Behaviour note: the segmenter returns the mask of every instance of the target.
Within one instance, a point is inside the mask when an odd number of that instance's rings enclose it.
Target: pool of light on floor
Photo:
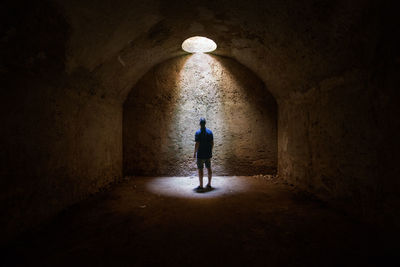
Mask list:
[[[228,195],[237,194],[248,190],[248,185],[244,180],[234,176],[217,176],[212,178],[212,190],[200,193],[195,191],[195,189],[199,184],[199,179],[195,175],[190,177],[161,177],[153,178],[146,183],[146,189],[155,194],[172,197],[189,198],[211,198],[222,197]],[[204,185],[207,185],[207,176],[204,179]]]

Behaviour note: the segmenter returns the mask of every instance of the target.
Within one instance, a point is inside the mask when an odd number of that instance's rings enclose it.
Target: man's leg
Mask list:
[[[199,179],[200,187],[203,187],[203,170],[204,169],[200,168],[198,170],[199,175]]]
[[[212,174],[212,170],[211,167],[206,169],[208,170],[208,182],[207,186],[210,186],[211,187]]]
[[[200,185],[199,186],[201,189],[203,186],[203,171],[204,163],[202,159],[197,158],[197,162],[196,163],[198,168],[199,180]]]
[[[209,159],[205,161],[205,164],[208,171],[208,182],[207,186],[210,187],[211,187],[212,172],[211,165],[211,160]]]

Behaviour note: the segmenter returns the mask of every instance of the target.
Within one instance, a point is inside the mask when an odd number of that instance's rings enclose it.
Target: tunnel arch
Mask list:
[[[112,7],[104,1],[95,6],[85,1],[78,3],[58,0],[71,24],[71,37],[69,43],[69,56],[66,66],[68,72],[73,73],[78,67],[90,70],[104,86],[106,95],[122,103],[133,84],[153,66],[175,56],[185,54],[180,49],[181,42],[187,38],[195,35],[208,36],[220,45],[215,54],[231,57],[250,69],[261,78],[278,101],[293,92],[302,92],[308,90],[326,77],[326,73],[340,73],[350,64],[356,67],[359,63],[361,50],[351,51],[345,48],[350,46],[361,47],[366,46],[354,38],[347,38],[353,34],[345,30],[350,27],[359,27],[362,23],[362,14],[357,12],[363,8],[339,3],[316,6],[310,4],[270,2],[258,6],[242,5],[237,2],[210,3],[206,1],[198,1],[192,6],[183,5],[178,1],[169,1],[168,5],[159,0],[143,4],[132,1],[120,0],[118,6]],[[346,12],[354,12],[352,19],[345,17]],[[82,42],[87,43],[85,48],[80,47]],[[181,16],[174,16],[178,11]]]

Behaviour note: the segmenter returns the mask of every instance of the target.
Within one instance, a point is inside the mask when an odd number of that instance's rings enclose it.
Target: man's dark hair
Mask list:
[[[200,119],[200,125],[205,125],[206,123],[206,119],[202,117]]]

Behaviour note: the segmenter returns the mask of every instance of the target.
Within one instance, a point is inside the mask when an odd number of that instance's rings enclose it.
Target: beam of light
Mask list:
[[[214,175],[219,176],[263,173],[263,166],[270,164],[268,156],[269,151],[274,148],[268,140],[275,137],[273,129],[273,120],[269,121],[269,117],[264,115],[269,113],[268,101],[263,101],[264,94],[260,91],[265,89],[260,82],[253,77],[247,77],[248,72],[231,60],[209,54],[195,53],[172,59],[168,62],[159,66],[145,77],[133,92],[131,97],[134,101],[126,112],[124,117],[134,121],[132,125],[126,120],[129,137],[124,140],[127,147],[130,172],[140,175],[155,176],[197,176],[196,160],[193,156],[195,143],[194,136],[199,127],[199,117],[205,117],[207,121],[206,127],[212,130],[214,134],[214,142],[213,157],[211,162]],[[205,170],[205,184],[207,179],[207,171]]]
[[[205,53],[214,51],[217,47],[216,43],[212,40],[208,38],[199,36],[194,36],[196,37],[191,37],[185,40],[182,44],[182,49],[187,52],[192,53]]]
[[[227,168],[227,162],[230,154],[228,151],[230,147],[228,143],[223,146],[223,135],[228,135],[230,126],[226,121],[226,117],[224,105],[225,100],[223,86],[221,83],[221,76],[225,69],[218,60],[207,54],[193,54],[188,57],[179,73],[178,86],[180,89],[178,98],[175,104],[176,108],[172,118],[171,128],[168,132],[172,133],[172,138],[177,135],[176,142],[184,155],[193,155],[194,143],[194,134],[199,128],[199,118],[203,117],[207,119],[206,127],[210,129],[214,132],[214,142],[213,157],[212,162],[214,173],[218,175],[232,175]],[[191,158],[187,163],[182,164],[182,166],[188,165],[191,167],[185,171],[187,175],[197,175],[197,167],[195,163],[195,159]]]

